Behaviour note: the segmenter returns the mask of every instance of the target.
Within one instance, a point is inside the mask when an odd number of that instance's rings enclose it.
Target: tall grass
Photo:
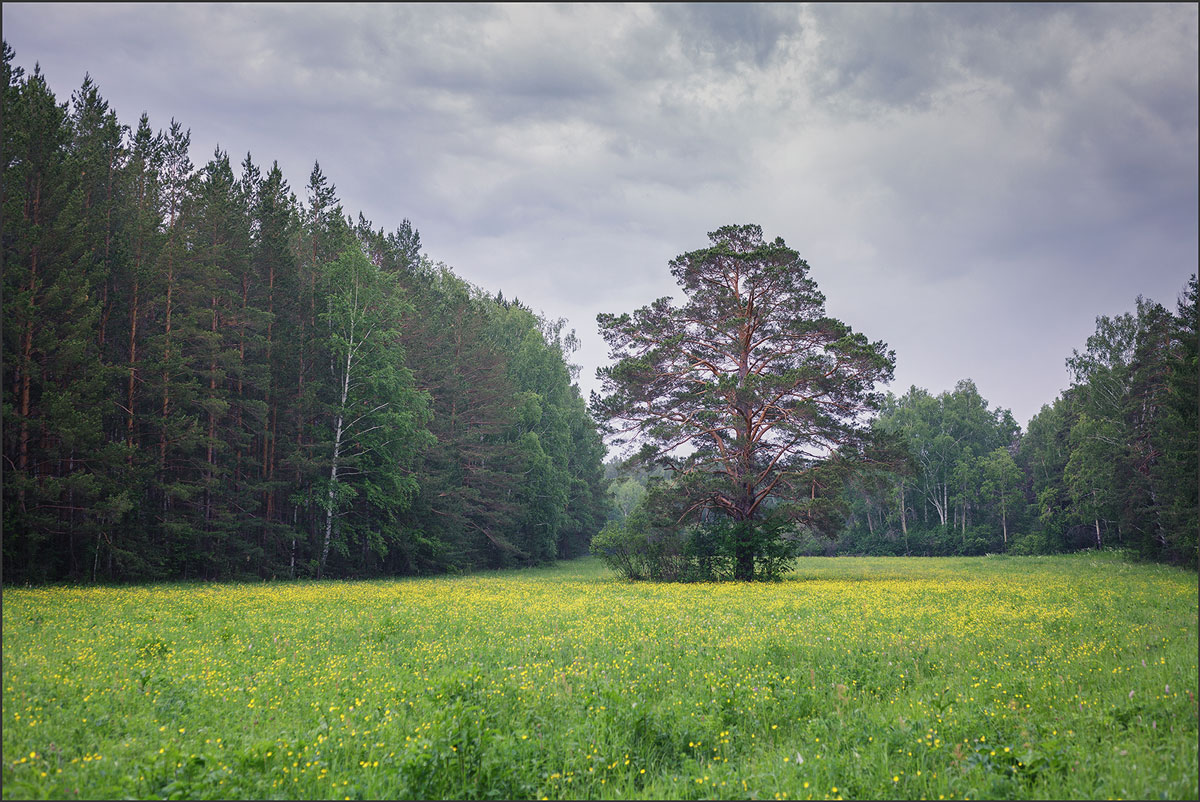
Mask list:
[[[539,570],[450,578],[348,583],[183,585],[122,588],[5,589],[3,593],[3,798],[92,797],[283,798],[1197,798],[1197,579],[1193,573],[1087,552],[1059,558],[812,558],[775,584],[669,585],[623,583],[592,559]]]

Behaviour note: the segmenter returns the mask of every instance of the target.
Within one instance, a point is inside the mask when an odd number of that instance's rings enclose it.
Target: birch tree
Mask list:
[[[324,573],[333,541],[335,520],[357,500],[389,519],[410,502],[418,487],[412,466],[419,451],[427,441],[425,398],[415,390],[412,374],[405,368],[399,328],[405,311],[397,288],[366,256],[357,244],[349,241],[338,259],[325,267],[326,312],[319,316],[325,331],[332,397],[328,415],[329,470],[321,504],[325,515],[317,577]],[[379,548],[378,538],[369,544]]]

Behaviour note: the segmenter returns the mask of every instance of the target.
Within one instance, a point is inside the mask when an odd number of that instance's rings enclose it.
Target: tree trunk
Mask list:
[[[130,352],[128,378],[127,401],[126,438],[127,453],[126,457],[127,465],[132,465],[133,459],[133,439],[135,416],[135,403],[137,352],[137,328],[139,309],[139,283],[136,277],[133,284],[132,293],[130,319],[131,323],[129,339],[129,346]]]
[[[112,278],[112,270],[110,261],[112,234],[113,184],[116,166],[117,149],[110,149],[109,169],[106,192],[106,218],[104,251],[105,281],[102,292],[101,307],[102,311],[101,316],[99,335],[99,344],[102,355],[105,343],[106,331],[110,312],[109,289]]]
[[[1002,498],[1001,510],[1002,514],[1002,523],[1003,543],[1006,551],[1007,549],[1007,534],[1006,511],[1006,504]]]
[[[29,442],[30,438],[29,421],[31,410],[33,359],[32,355],[33,349],[34,321],[36,311],[26,322],[22,340],[22,361],[19,368],[20,378],[20,411],[21,419],[19,431],[18,469],[22,474],[27,471],[29,464]],[[29,291],[36,310],[38,251],[36,244],[32,249],[30,260],[31,269],[29,283]],[[25,507],[25,491],[23,487],[18,493],[19,506],[23,511]],[[38,203],[35,197],[34,221],[39,222],[37,213]]]
[[[265,359],[268,375],[266,383],[265,400],[268,412],[264,419],[262,462],[261,477],[269,485],[271,479],[271,441],[273,435],[270,422],[276,411],[274,397],[274,373],[272,369],[274,298],[275,269],[273,261],[268,265],[266,350]],[[269,524],[273,516],[274,492],[268,487],[263,492],[264,496],[263,500],[265,524]],[[303,353],[301,349],[301,377],[303,372]]]
[[[242,278],[242,301],[239,319],[238,370],[236,386],[236,394],[237,402],[235,416],[235,429],[239,437],[235,461],[234,482],[236,487],[240,488],[242,480],[242,466],[243,452],[241,436],[243,428],[243,417],[242,412],[244,396],[245,354],[245,342],[246,320],[248,312],[248,271],[244,271]]]
[[[31,384],[32,364],[33,322],[32,318],[26,322],[22,350],[20,408],[21,421],[20,426],[18,462],[18,470],[23,473],[27,470],[29,462],[29,418],[31,411]],[[20,492],[22,500],[24,496],[23,488]]]
[[[168,433],[168,420],[170,396],[170,342],[172,330],[173,292],[174,288],[173,257],[169,253],[168,258],[167,282],[165,306],[165,333],[163,359],[164,364],[162,373],[163,387],[159,454],[160,458],[160,469],[165,468]]]
[[[351,373],[354,344],[353,327],[350,335],[342,377],[340,403],[335,424],[335,432],[327,504],[324,538],[318,572],[318,580],[322,575],[327,559],[330,546],[340,453],[341,449],[346,406]]]
[[[753,581],[755,577],[755,556],[751,541],[753,521],[749,520],[739,520],[734,523],[735,551],[735,579],[739,581]]]
[[[100,558],[101,546],[101,534],[98,530],[93,567],[93,574],[92,581],[94,585],[97,581],[98,567]]]
[[[939,519],[939,523],[944,528],[947,524],[947,513],[944,499],[940,502],[935,488],[933,496],[927,500],[932,502]],[[927,507],[926,509],[926,522],[928,522]]]
[[[339,411],[336,421],[335,436],[330,476],[330,484],[328,492],[324,538],[318,572],[318,580],[322,577],[330,546],[334,510],[341,443],[342,429],[344,418],[343,412]],[[344,406],[345,390],[343,390],[343,410]]]
[[[276,463],[276,445],[277,439],[278,405],[276,404],[271,407],[270,443],[267,468],[267,483],[272,482]],[[273,520],[275,513],[275,493],[268,490],[267,521]]]
[[[215,474],[214,448],[216,428],[216,419],[215,406],[210,405],[208,416],[208,434],[206,448],[205,517],[206,522],[212,522],[212,486]],[[215,352],[210,356],[209,379],[210,402],[216,400],[216,384],[217,366]],[[217,341],[218,321],[217,296],[213,295],[211,301],[211,331],[214,335],[214,345]]]

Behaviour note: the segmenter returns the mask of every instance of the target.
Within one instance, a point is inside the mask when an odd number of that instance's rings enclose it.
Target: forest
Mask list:
[[[175,119],[158,131],[144,114],[133,128],[122,124],[89,77],[61,104],[37,69],[26,75],[5,43],[3,119],[3,579],[7,582],[192,580],[409,575],[540,564],[584,554],[603,524],[619,525],[644,504],[655,472],[604,463],[606,449],[569,361],[577,341],[564,323],[468,283],[422,253],[419,230],[407,219],[391,232],[347,211],[318,163],[297,192],[279,169],[217,149],[203,166],[190,162],[190,132]],[[1097,318],[1096,333],[1067,359],[1072,385],[1021,429],[1008,410],[992,407],[969,379],[938,395],[916,387],[884,397],[851,471],[829,473],[820,527],[799,527],[784,538],[792,554],[928,555],[1039,554],[1116,546],[1155,561],[1197,565],[1197,283],[1193,274],[1174,309],[1140,297],[1128,315]]]
[[[1041,554],[1116,547],[1150,560],[1197,566],[1197,281],[1193,274],[1174,314],[1161,304],[1138,298],[1135,312],[1097,319],[1096,332],[1065,361],[1073,378],[1071,386],[1033,417],[1023,433],[1006,409],[991,409],[970,379],[937,396],[915,387],[900,397],[890,396],[874,424],[877,430],[900,444],[903,458],[898,471],[883,467],[856,476],[847,495],[849,522],[839,547],[860,553],[966,555],[990,553]]]
[[[344,210],[331,181],[316,164],[298,198],[277,164],[262,166],[247,154],[237,167],[219,148],[203,166],[190,162],[190,132],[178,121],[156,131],[146,116],[126,128],[87,76],[68,102],[58,102],[38,69],[25,75],[4,44],[3,166],[3,579],[8,582],[334,577],[415,574],[537,564],[582,554],[607,513],[602,444],[573,376],[574,334],[518,302],[476,288],[421,254],[420,234],[407,219],[390,232]]]
[[[1134,312],[1097,318],[1095,333],[1066,360],[1072,385],[1021,429],[1009,410],[992,407],[969,378],[937,396],[915,386],[899,397],[873,389],[891,380],[895,356],[882,341],[873,344],[824,312],[824,299],[799,254],[778,238],[769,242],[758,225],[725,226],[709,234],[710,246],[684,254],[670,263],[686,302],[663,298],[631,314],[600,316],[600,328],[618,362],[600,371],[606,395],[593,399],[593,408],[613,443],[632,442],[642,472],[613,472],[614,519],[593,542],[593,552],[627,578],[711,580],[778,576],[798,554],[969,556],[989,554],[1046,554],[1116,547],[1144,559],[1197,566],[1197,278],[1193,273],[1173,310],[1139,296]]]
[[[1067,553],[1084,549],[1119,548],[1138,558],[1195,567],[1198,559],[1197,370],[1197,277],[1192,274],[1174,309],[1139,297],[1134,311],[1116,317],[1098,316],[1095,333],[1065,361],[1074,381],[1051,404],[1045,404],[1023,432],[1008,409],[993,408],[970,379],[961,379],[953,390],[936,394],[914,386],[901,396],[889,393],[871,424],[871,445],[832,492],[839,526],[825,538],[809,530],[795,532],[793,546],[798,555],[963,556],[1006,553],[1020,555]],[[609,521],[617,526],[650,500],[646,487],[669,480],[662,469],[623,470],[616,460],[605,465],[613,501]]]

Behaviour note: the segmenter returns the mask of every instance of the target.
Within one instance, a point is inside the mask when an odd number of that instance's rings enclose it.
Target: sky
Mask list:
[[[769,240],[780,236],[808,262],[831,315],[896,351],[894,394],[916,385],[937,394],[970,377],[993,408],[1008,408],[1022,426],[1071,383],[1064,361],[1095,331],[1095,318],[1132,312],[1139,294],[1172,308],[1198,261],[1198,33],[1196,4],[833,5],[103,4],[3,3],[3,33],[21,67],[39,66],[61,102],[90,75],[124,124],[134,126],[143,111],[157,130],[174,118],[192,131],[192,161],[201,166],[219,145],[237,163],[249,151],[260,166],[277,160],[300,199],[315,160],[333,183],[347,211],[391,232],[407,217],[419,231],[426,255],[490,292],[500,291],[578,332],[581,387],[586,398],[609,354],[595,324],[596,314],[629,312],[679,290],[667,269],[671,258],[708,245],[707,233],[727,224],[758,223]]]

